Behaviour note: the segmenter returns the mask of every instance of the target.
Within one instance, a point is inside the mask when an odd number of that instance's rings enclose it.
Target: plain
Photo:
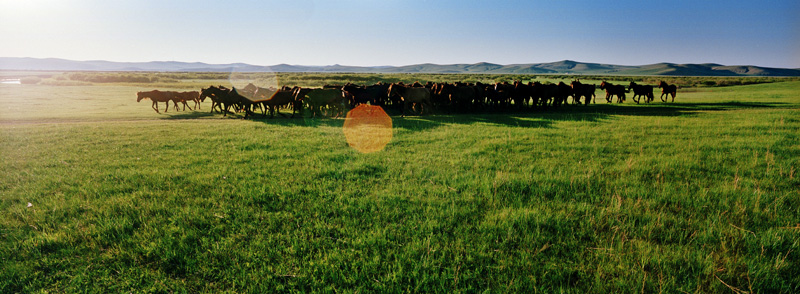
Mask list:
[[[674,103],[628,104],[594,104],[520,113],[446,114],[393,118],[393,141],[382,151],[363,155],[346,145],[341,119],[243,119],[211,114],[208,101],[198,110],[155,114],[147,101],[136,104],[134,92],[160,86],[120,82],[71,85],[0,85],[0,292],[531,292],[660,293],[685,292],[790,293],[800,291],[800,139],[800,81],[776,82],[752,85],[684,88]],[[167,80],[169,87],[192,89],[209,81]]]

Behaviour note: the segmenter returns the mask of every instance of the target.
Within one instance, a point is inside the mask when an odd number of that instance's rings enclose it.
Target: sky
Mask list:
[[[0,0],[0,57],[61,58],[75,60],[103,60],[123,62],[176,61],[221,64],[242,62],[257,65],[293,64],[308,65],[398,66],[425,63],[449,64],[487,62],[501,64],[543,63],[563,60],[624,65],[643,65],[663,62],[678,63],[716,63],[726,65],[751,65],[786,68],[800,68],[800,0],[721,1],[677,0],[649,1],[614,1],[596,0],[528,1],[316,0],[266,1],[146,0],[135,1],[59,0]]]

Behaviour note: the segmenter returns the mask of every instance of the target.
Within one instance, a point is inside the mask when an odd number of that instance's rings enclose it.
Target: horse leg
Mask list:
[[[160,113],[159,109],[158,111],[158,106],[156,101],[154,100],[152,105],[151,107],[158,113]]]

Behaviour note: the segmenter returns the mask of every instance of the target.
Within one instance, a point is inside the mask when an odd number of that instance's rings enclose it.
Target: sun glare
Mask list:
[[[344,134],[349,145],[353,148],[362,153],[370,153],[382,150],[392,139],[392,123],[391,119],[381,107],[366,104],[362,104],[348,112],[343,127]]]

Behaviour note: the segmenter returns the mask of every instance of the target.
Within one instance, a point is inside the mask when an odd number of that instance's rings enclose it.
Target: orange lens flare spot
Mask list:
[[[343,131],[347,141],[350,146],[360,152],[365,153],[370,153],[382,150],[392,139],[392,123],[391,119],[381,107],[366,104],[362,104],[348,112],[343,127]]]

